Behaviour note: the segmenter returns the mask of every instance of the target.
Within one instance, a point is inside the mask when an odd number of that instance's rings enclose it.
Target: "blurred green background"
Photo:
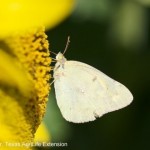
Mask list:
[[[52,138],[52,142],[68,142],[68,147],[54,147],[51,149],[88,150],[142,150],[150,150],[150,71],[150,46],[149,42],[150,38],[150,0],[77,0],[73,14],[61,24],[53,29],[47,32],[51,50],[56,53],[63,51],[66,44],[67,37],[69,34],[71,38],[71,42],[65,56],[69,60],[75,60],[87,63],[95,67],[114,79],[122,83],[130,89],[134,97],[133,103],[127,107],[117,111],[109,113],[98,119],[96,121],[83,124],[74,124],[64,120],[57,105],[53,88],[50,93],[47,111],[44,120]]]

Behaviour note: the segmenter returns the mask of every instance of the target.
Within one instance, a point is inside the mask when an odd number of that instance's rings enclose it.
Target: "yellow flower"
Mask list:
[[[50,68],[51,61],[49,49],[49,44],[43,28],[39,28],[44,25],[47,29],[51,28],[55,26],[69,15],[73,9],[74,4],[74,0],[6,0],[1,2],[0,9],[0,77],[0,131],[0,149],[5,150],[12,149],[12,145],[6,145],[6,142],[17,143],[28,143],[34,142],[34,136],[42,120],[45,113],[46,104],[48,99],[48,94],[50,90],[49,81],[51,77],[49,73],[50,73],[51,67]],[[17,149],[22,150],[27,149],[26,147],[14,147],[13,145],[13,149]],[[45,138],[44,140],[48,139],[47,135],[45,130]],[[32,150],[32,146],[27,148]]]
[[[39,28],[41,29],[31,31],[24,35],[15,35],[5,39],[5,40],[1,41],[0,46],[1,47],[0,52],[0,58],[2,58],[2,61],[0,61],[0,106],[0,128],[1,132],[0,137],[0,143],[9,142],[26,142],[28,143],[33,142],[34,135],[38,127],[42,120],[44,114],[50,88],[49,83],[50,75],[49,73],[51,69],[50,66],[51,60],[49,50],[49,45],[46,39],[47,37],[44,32],[44,28]]]
[[[0,37],[2,38],[15,32],[20,32],[30,28],[33,27],[33,28],[38,27],[42,25],[46,26],[46,28],[51,28],[55,26],[63,20],[72,12],[74,4],[74,0],[4,0],[6,1],[1,1],[0,8]]]

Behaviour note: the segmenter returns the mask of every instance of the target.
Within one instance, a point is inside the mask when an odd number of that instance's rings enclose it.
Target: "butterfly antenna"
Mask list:
[[[55,55],[57,55],[57,54],[51,51],[49,52]]]
[[[63,54],[63,56],[68,48],[70,41],[70,36],[68,36],[66,46],[64,50]]]

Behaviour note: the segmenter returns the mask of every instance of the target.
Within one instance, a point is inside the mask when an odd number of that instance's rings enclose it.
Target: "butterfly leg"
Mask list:
[[[55,78],[53,77],[52,76],[53,80],[50,84],[50,86],[58,79],[60,75],[58,74],[54,76],[56,77]]]
[[[57,80],[53,80],[50,84],[50,87],[55,81]]]

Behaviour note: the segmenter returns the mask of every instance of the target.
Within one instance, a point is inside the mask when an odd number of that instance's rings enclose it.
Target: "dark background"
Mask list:
[[[63,52],[66,44],[67,37],[69,34],[71,38],[71,42],[65,56],[69,60],[75,60],[87,63],[103,72],[114,79],[122,83],[130,89],[134,97],[133,103],[127,107],[117,111],[109,113],[98,119],[96,121],[83,124],[75,124],[65,121],[62,117],[56,102],[53,89],[51,90],[46,115],[44,120],[49,130],[53,142],[67,142],[69,147],[54,147],[51,149],[88,150],[94,149],[95,150],[142,150],[150,150],[150,71],[150,46],[149,42],[150,38],[150,8],[149,10],[150,3],[143,3],[146,1],[138,0],[107,1],[102,0],[101,2],[97,0],[82,0],[82,4],[79,0],[72,15],[56,27],[51,30],[47,31],[50,48],[53,52],[58,53],[59,51]]]

